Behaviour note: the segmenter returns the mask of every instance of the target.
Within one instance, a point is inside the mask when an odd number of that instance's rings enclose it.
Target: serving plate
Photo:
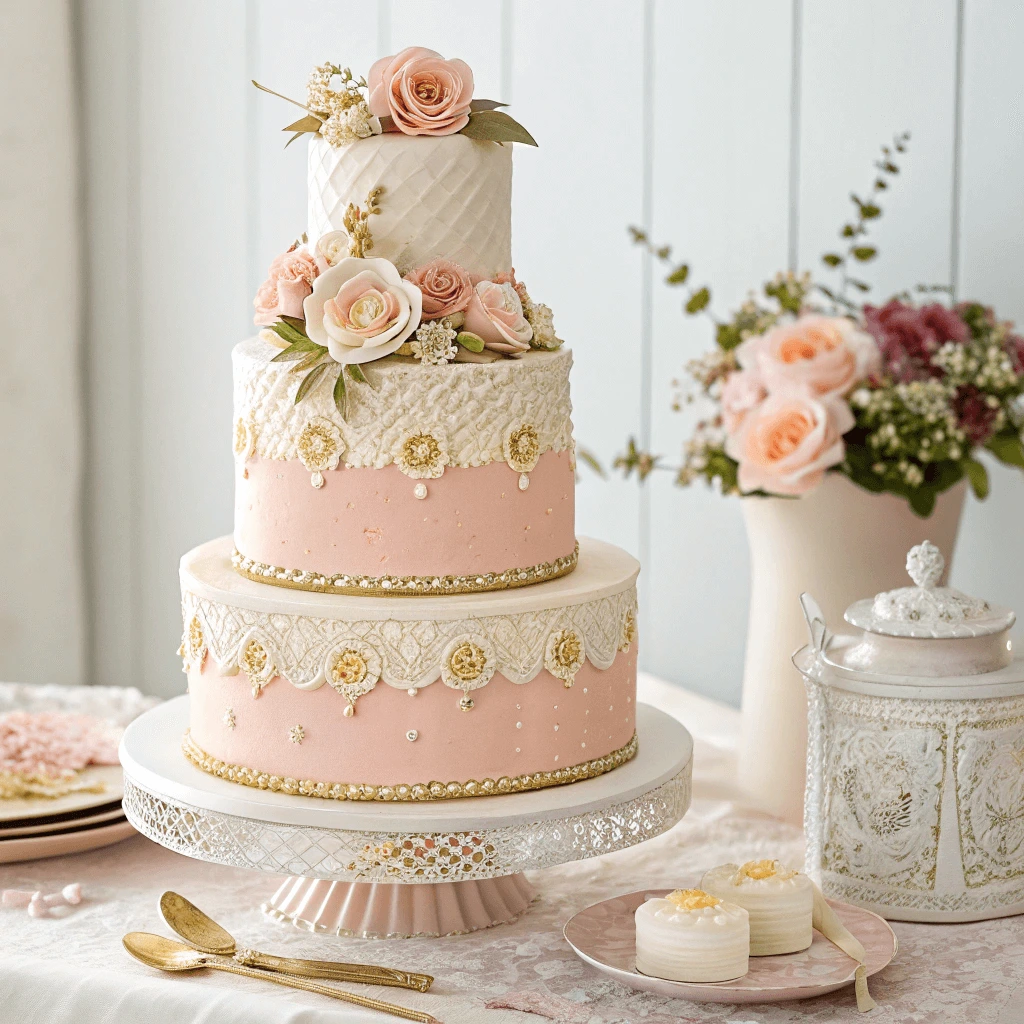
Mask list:
[[[82,852],[110,845],[137,834],[135,830],[127,820],[122,819],[111,822],[101,822],[97,825],[75,828],[65,832],[9,839],[0,842],[0,864],[31,860]]]
[[[578,957],[628,987],[670,997],[703,1002],[728,1003],[780,1002],[819,996],[853,984],[857,963],[815,930],[811,947],[798,953],[750,958],[748,974],[730,982],[701,984],[670,981],[638,973],[635,964],[635,910],[648,898],[665,897],[672,889],[639,890],[599,902],[574,915],[563,928],[563,935]],[[898,948],[897,938],[883,917],[839,901],[827,900],[845,926],[865,947],[867,975],[875,974],[891,962]]]

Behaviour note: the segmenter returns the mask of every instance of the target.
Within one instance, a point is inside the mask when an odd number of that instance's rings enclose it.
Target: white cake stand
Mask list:
[[[332,801],[251,789],[208,775],[186,761],[179,746],[188,724],[188,696],[176,698],[147,712],[128,727],[121,744],[125,815],[138,831],[171,850],[204,861],[291,875],[262,909],[272,917],[306,929],[331,934],[381,938],[456,934],[511,921],[527,909],[535,893],[522,873],[623,849],[663,833],[684,816],[691,797],[692,739],[685,728],[668,715],[642,703],[636,707],[640,751],[632,761],[598,778],[531,792],[448,801],[395,803]]]

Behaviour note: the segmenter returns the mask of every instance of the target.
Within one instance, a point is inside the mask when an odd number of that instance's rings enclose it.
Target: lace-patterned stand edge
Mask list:
[[[234,550],[231,561],[235,571],[245,578],[256,582],[305,591],[353,596],[447,596],[510,589],[556,579],[573,571],[577,567],[579,548],[578,542],[572,553],[549,562],[527,567],[508,569],[500,573],[488,573],[457,576],[355,576],[344,574],[327,575],[307,570],[289,569],[258,562]]]
[[[424,783],[385,785],[319,782],[312,780],[298,780],[243,766],[226,763],[208,754],[192,740],[190,733],[186,732],[182,744],[183,753],[192,764],[209,774],[250,788],[332,800],[393,802],[436,801],[531,791],[598,777],[626,763],[636,756],[639,746],[638,736],[635,732],[628,743],[606,755],[569,767],[509,777],[504,775],[496,780],[486,778],[480,781],[450,782],[431,781]]]

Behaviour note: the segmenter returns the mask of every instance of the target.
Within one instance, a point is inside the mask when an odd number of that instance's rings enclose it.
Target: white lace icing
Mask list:
[[[278,460],[300,458],[300,439],[309,422],[327,420],[337,428],[343,442],[342,460],[346,466],[383,468],[393,462],[397,451],[409,435],[424,431],[445,438],[450,466],[470,467],[506,460],[506,446],[511,432],[528,425],[536,432],[538,452],[571,450],[572,432],[569,379],[572,357],[568,350],[526,353],[525,357],[490,363],[457,363],[434,366],[396,359],[362,366],[369,385],[347,380],[348,418],[342,420],[331,395],[337,371],[332,368],[301,404],[293,402],[298,381],[289,364],[270,361],[280,350],[256,336],[234,348],[234,422],[236,426],[236,450]],[[244,424],[244,444],[239,441],[238,423]]]
[[[447,621],[430,619],[349,621],[295,614],[261,612],[198,596],[185,589],[182,599],[186,638],[181,649],[187,669],[201,666],[208,651],[220,672],[233,675],[246,661],[246,650],[255,640],[267,655],[254,682],[254,693],[277,674],[301,689],[314,690],[325,683],[325,665],[331,653],[357,643],[370,648],[379,660],[379,679],[401,689],[427,686],[445,673],[447,685],[463,688],[464,681],[450,678],[449,663],[457,641],[473,640],[486,656],[486,667],[480,677],[486,682],[496,670],[514,683],[527,683],[543,670],[551,636],[570,629],[579,635],[586,659],[601,670],[612,666],[629,621],[635,621],[637,601],[635,586],[618,594],[565,607]],[[472,679],[468,688],[484,685]]]

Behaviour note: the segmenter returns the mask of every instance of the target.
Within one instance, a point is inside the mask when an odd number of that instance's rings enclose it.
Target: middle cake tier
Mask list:
[[[239,344],[234,350],[235,564],[240,574],[263,583],[334,593],[459,594],[544,582],[570,572],[576,564],[573,443],[569,391],[570,351],[529,351],[519,359],[427,366],[399,357],[364,366],[365,382],[348,380],[343,418],[328,387],[318,388],[296,404],[293,363],[273,361],[282,350],[262,335]]]
[[[190,730],[184,753],[203,770],[247,785],[338,799],[417,800],[517,792],[593,777],[624,763],[635,754],[636,592],[637,561],[614,545],[583,539],[578,570],[565,578],[518,590],[452,597],[359,597],[276,590],[239,577],[230,567],[231,541],[225,538],[197,548],[182,558],[183,654],[190,692]]]

